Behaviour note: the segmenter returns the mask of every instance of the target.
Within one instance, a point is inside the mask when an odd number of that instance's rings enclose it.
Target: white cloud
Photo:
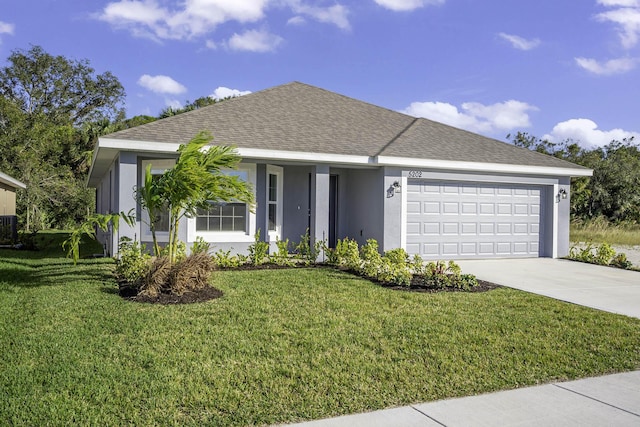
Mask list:
[[[625,73],[635,68],[638,61],[632,58],[622,58],[614,59],[601,63],[594,59],[586,58],[575,58],[576,63],[582,68],[592,73],[599,75],[609,75]]]
[[[180,101],[173,99],[165,99],[165,105],[175,110],[183,108],[182,107],[182,105]]]
[[[242,23],[256,22],[264,17],[264,13],[268,0],[187,0],[180,3],[180,8],[172,9],[162,6],[155,0],[121,0],[110,3],[98,14],[98,18],[118,28],[124,28],[130,30],[133,35],[161,39],[187,39],[203,35],[212,31],[220,24],[231,21],[236,21]]]
[[[277,48],[283,41],[281,37],[270,33],[265,30],[250,30],[240,34],[234,33],[227,43],[228,47],[232,50],[258,52],[270,52],[276,50]]]
[[[460,110],[452,104],[439,102],[414,102],[402,112],[418,117],[422,117],[474,132],[487,133],[494,133],[500,131],[507,131],[531,126],[528,111],[537,111],[536,107],[520,101],[510,100],[504,102],[487,105],[475,102],[462,103]]]
[[[600,130],[595,122],[589,119],[579,118],[581,119],[572,119],[556,124],[551,133],[543,136],[543,139],[547,139],[553,142],[561,142],[570,139],[580,143],[585,148],[601,147],[609,143],[614,140],[620,141],[625,138],[635,137],[636,140],[640,139],[640,132],[627,131],[622,129]]]
[[[332,24],[341,29],[346,30],[350,29],[350,24],[348,18],[349,11],[347,7],[339,4],[327,7],[321,7],[305,5],[299,0],[290,0],[290,4],[293,12],[299,15],[304,15],[322,23]]]
[[[446,0],[374,0],[377,4],[385,8],[395,11],[412,11],[419,8],[429,5],[439,5],[444,4]]]
[[[599,0],[598,3],[604,6],[613,8],[613,9],[596,15],[596,19],[600,21],[609,22],[615,24],[618,28],[618,33],[623,47],[629,49],[635,46],[638,42],[640,35],[640,2],[629,0]]]
[[[0,22],[0,34],[7,34],[12,35],[14,34],[15,26],[16,25],[8,23],[1,21]]]
[[[219,25],[233,21],[243,24],[254,23],[263,20],[269,7],[283,7],[291,9],[296,15],[302,15],[323,23],[331,24],[343,29],[349,29],[348,8],[340,4],[324,7],[307,5],[301,0],[188,0],[167,2],[163,0],[117,0],[109,3],[94,16],[116,28],[128,30],[136,37],[144,37],[159,41],[169,39],[183,40],[201,37],[214,31]]]
[[[511,43],[514,48],[522,50],[530,50],[540,45],[540,40],[536,38],[537,39],[531,39],[529,40],[516,35],[514,35],[503,33],[499,33],[498,35],[505,40]]]
[[[170,77],[162,75],[152,76],[145,74],[137,81],[139,85],[156,93],[165,94],[170,94],[175,95],[185,93],[187,88]]]
[[[214,91],[210,96],[211,98],[218,99],[223,99],[229,97],[235,97],[247,95],[253,92],[249,91],[241,91],[237,89],[232,89],[225,87],[217,87]]]
[[[291,18],[287,21],[287,25],[303,25],[306,23],[306,19],[305,21],[304,17],[298,15]]]
[[[211,40],[206,40],[205,45],[206,48],[212,50],[216,50],[218,47],[217,43],[215,41]]]

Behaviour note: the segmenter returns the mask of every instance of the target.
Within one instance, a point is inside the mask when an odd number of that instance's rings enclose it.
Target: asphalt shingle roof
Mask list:
[[[215,137],[214,143],[235,145],[244,148],[368,156],[390,156],[423,159],[494,163],[584,169],[578,165],[426,119],[420,119],[302,83],[292,82],[143,125],[111,134],[105,137],[119,140],[186,143],[200,130],[209,130]]]

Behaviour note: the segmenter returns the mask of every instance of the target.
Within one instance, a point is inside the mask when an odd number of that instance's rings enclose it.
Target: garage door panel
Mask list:
[[[408,189],[406,247],[409,254],[419,254],[426,259],[470,257],[507,257],[538,256],[539,246],[541,188],[508,184],[437,182],[409,180]]]

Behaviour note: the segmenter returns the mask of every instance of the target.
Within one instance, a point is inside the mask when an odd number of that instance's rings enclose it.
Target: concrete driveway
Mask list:
[[[477,260],[464,260],[458,261],[463,273],[475,274],[479,279],[581,305],[633,317],[640,318],[640,272],[624,270],[560,259],[540,258],[523,259]]]

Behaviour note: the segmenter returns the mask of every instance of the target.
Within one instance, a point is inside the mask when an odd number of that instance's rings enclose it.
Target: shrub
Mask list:
[[[425,267],[425,274],[424,274],[427,285],[438,289],[451,288],[462,289],[467,290],[478,285],[476,277],[468,274],[461,274],[461,267],[453,261],[446,263],[443,261],[437,261],[435,262],[429,262]]]
[[[192,254],[197,253],[202,253],[207,254],[211,251],[211,247],[210,243],[205,241],[201,236],[196,237],[196,241],[192,244],[191,251]]]
[[[357,271],[360,269],[360,263],[361,263],[358,244],[356,241],[346,238],[343,240],[338,240],[335,249],[328,251],[329,256],[327,261],[332,265],[344,267],[350,270]]]
[[[277,252],[269,257],[270,261],[277,265],[286,266],[293,266],[294,264],[289,255],[289,249],[290,243],[288,239],[282,240],[277,239],[276,244],[278,249]]]
[[[249,252],[249,260],[252,265],[257,266],[264,264],[268,261],[268,256],[269,246],[268,242],[260,241],[260,230],[259,228],[255,235],[255,239],[253,244],[249,246],[248,250]]]
[[[142,278],[146,276],[149,271],[151,257],[146,251],[145,245],[126,237],[120,238],[119,249],[119,255],[116,264],[115,274],[118,281],[122,283],[125,282],[134,286],[138,286]]]
[[[316,241],[314,245],[309,244],[311,240],[310,235],[309,228],[307,228],[305,234],[301,235],[301,239],[299,243],[295,247],[296,257],[300,260],[306,265],[309,265],[315,263],[318,257],[318,255],[326,246],[326,242],[321,240]]]
[[[629,262],[625,253],[619,253],[613,257],[610,263],[610,265],[618,268],[627,269],[631,269],[633,265],[630,261]]]
[[[220,248],[217,252],[212,255],[212,259],[215,266],[221,268],[237,268],[246,263],[246,257],[237,255],[231,255],[231,250],[224,251]]]
[[[614,249],[607,243],[602,243],[597,249],[594,259],[594,263],[601,265],[609,265],[612,259],[616,253]]]
[[[378,279],[378,274],[382,267],[382,258],[378,250],[378,242],[374,239],[368,239],[365,245],[360,248],[360,252],[361,264],[358,272],[364,276],[370,278]]]

